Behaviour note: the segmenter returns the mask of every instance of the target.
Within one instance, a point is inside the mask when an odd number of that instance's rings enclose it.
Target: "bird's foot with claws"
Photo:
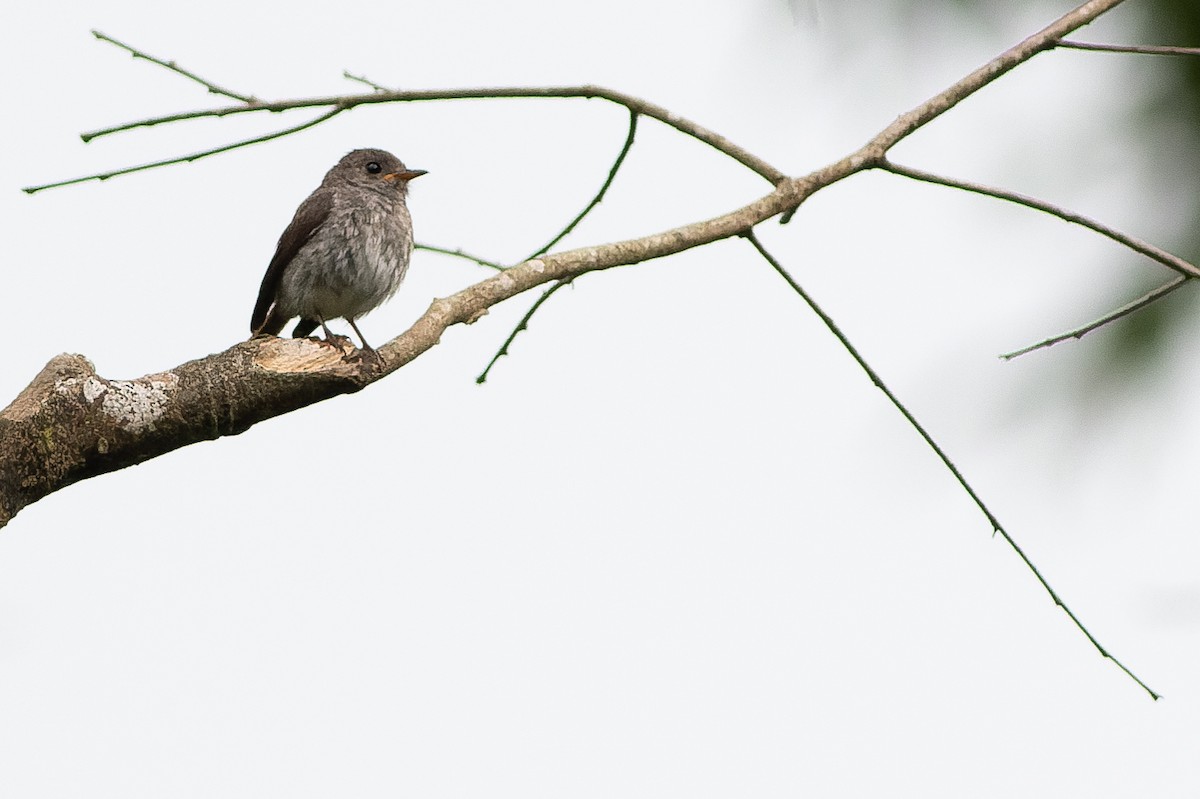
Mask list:
[[[374,349],[368,346],[354,351],[343,356],[343,361],[353,363],[358,363],[369,367],[374,371],[381,371],[383,367],[384,363],[382,356]]]

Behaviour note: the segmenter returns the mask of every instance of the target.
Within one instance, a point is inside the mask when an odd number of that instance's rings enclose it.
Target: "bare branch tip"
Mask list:
[[[538,257],[548,252],[574,230],[577,225],[593,210],[602,202],[607,192],[613,183],[636,139],[637,125],[640,114],[636,109],[630,108],[630,114],[627,133],[622,146],[601,186],[590,202],[547,243],[528,256],[523,260],[530,260]]]
[[[348,69],[343,69],[343,76],[345,79],[365,85],[372,89],[372,91],[378,94],[391,92],[392,90],[377,83],[371,80],[364,75],[358,75],[351,73]]]
[[[753,228],[743,234],[761,255],[820,319],[845,350],[935,454],[979,510],[988,520],[993,529],[993,536],[1001,535],[1031,572],[1058,607],[1062,609],[1079,631],[1106,657],[1112,660],[1132,679],[1153,697],[1155,693],[1122,663],[1111,657],[1065,603],[1013,538],[1002,526],[957,466],[916,417],[890,389],[849,340],[836,323],[754,236]]]

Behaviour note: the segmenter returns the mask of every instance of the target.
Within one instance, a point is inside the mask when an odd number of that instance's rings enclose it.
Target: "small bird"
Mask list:
[[[341,317],[348,321],[367,351],[375,352],[362,336],[355,321],[394,295],[406,274],[413,246],[412,221],[405,202],[409,182],[427,171],[409,169],[391,153],[377,149],[357,149],[344,156],[325,176],[320,186],[302,203],[282,235],[265,274],[251,320],[252,335],[278,335],[291,318],[300,317],[292,337],[305,337],[321,326],[328,341],[333,337],[325,323]]]

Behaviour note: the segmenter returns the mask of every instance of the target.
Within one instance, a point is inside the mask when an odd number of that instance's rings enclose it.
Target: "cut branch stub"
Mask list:
[[[347,351],[313,339],[259,339],[239,343],[229,350],[164,371],[131,380],[103,379],[84,356],[65,354],[54,357],[17,399],[0,413],[0,527],[7,523],[21,508],[70,483],[139,463],[186,445],[242,432],[255,423],[328,398],[358,390],[371,381],[370,364],[343,360]]]

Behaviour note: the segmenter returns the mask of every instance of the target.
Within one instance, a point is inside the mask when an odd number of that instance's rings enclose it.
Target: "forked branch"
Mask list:
[[[176,73],[205,87],[209,93],[220,95],[251,105],[258,103],[257,98],[250,95],[243,95],[221,87],[179,66],[173,61],[164,61],[141,51],[131,46],[106,35],[97,30],[91,30],[92,35],[97,39],[111,44],[130,53],[133,58],[145,60]],[[89,137],[85,136],[83,141],[88,141]]]

